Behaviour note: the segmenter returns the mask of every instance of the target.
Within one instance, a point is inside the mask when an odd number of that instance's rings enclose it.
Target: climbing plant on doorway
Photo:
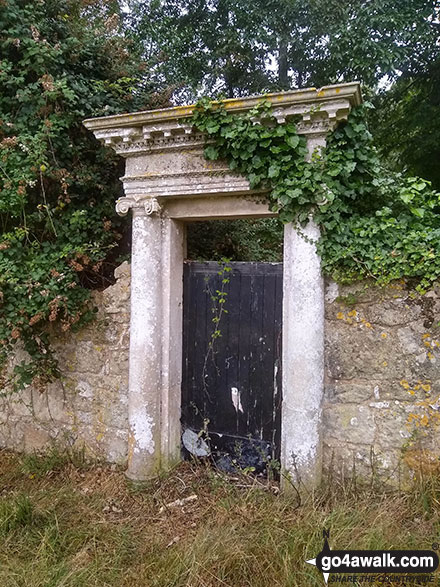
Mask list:
[[[227,111],[223,104],[204,99],[197,103],[192,119],[194,126],[208,136],[204,156],[210,160],[223,159],[228,161],[230,169],[243,174],[248,178],[251,188],[265,190],[272,210],[277,211],[284,222],[297,222],[298,231],[312,213],[323,234],[316,246],[321,257],[323,271],[342,283],[369,276],[382,285],[399,278],[412,279],[418,291],[423,293],[440,275],[440,194],[432,189],[429,181],[394,172],[386,168],[374,146],[366,121],[366,110],[372,106],[367,103],[354,109],[346,122],[342,122],[328,137],[326,148],[315,152],[310,161],[306,161],[306,139],[297,133],[295,119],[279,125],[271,112],[271,104],[266,101],[245,113],[233,114]]]
[[[223,315],[229,313],[225,306],[228,294],[226,287],[230,281],[230,276],[232,269],[229,258],[222,258],[219,264],[219,270],[217,274],[219,278],[219,286],[212,292],[209,284],[209,277],[205,278],[206,284],[206,289],[211,301],[211,312],[214,316],[211,318],[212,328],[207,351],[204,358],[202,373],[202,379],[205,393],[209,400],[212,401],[207,387],[208,368],[207,370],[209,360],[211,359],[217,371],[219,371],[215,361],[216,350],[215,347],[216,340],[222,336],[221,325]]]

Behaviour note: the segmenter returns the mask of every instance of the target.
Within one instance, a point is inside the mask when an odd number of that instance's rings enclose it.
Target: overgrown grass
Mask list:
[[[440,536],[440,480],[433,478],[417,484],[412,492],[404,494],[334,485],[323,489],[299,504],[296,496],[278,496],[273,484],[261,485],[246,476],[227,477],[207,468],[184,463],[167,476],[153,481],[142,490],[128,486],[122,473],[104,467],[80,468],[59,456],[22,458],[0,451],[0,586],[5,587],[115,586],[188,587],[254,587],[281,586],[303,587],[323,585],[322,575],[304,562],[322,550],[322,528],[331,528],[330,544],[335,548],[377,549],[408,548],[429,548]],[[177,500],[194,495],[198,497],[176,505],[171,505]]]

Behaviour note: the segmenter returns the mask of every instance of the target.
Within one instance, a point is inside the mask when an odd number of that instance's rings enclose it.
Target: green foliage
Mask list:
[[[210,287],[209,278],[205,278],[206,284],[206,291],[210,296],[212,305],[211,310],[213,316],[211,320],[213,326],[207,352],[205,354],[202,372],[202,377],[205,393],[210,401],[212,401],[209,392],[207,383],[208,379],[208,361],[211,360],[218,371],[215,358],[216,354],[215,344],[217,339],[222,336],[221,327],[221,320],[224,314],[229,313],[225,306],[228,294],[227,287],[230,281],[230,276],[232,269],[230,263],[230,259],[223,257],[220,261],[220,268],[218,272],[220,283],[219,289],[212,291]],[[206,426],[209,422],[208,419]]]
[[[245,114],[237,116],[229,113],[222,107],[203,98],[198,104],[193,117],[193,124],[200,130],[206,133],[209,138],[214,138],[215,142],[205,148],[206,159],[227,159],[231,170],[244,174],[248,179],[252,189],[271,190],[271,210],[280,212],[281,220],[290,221],[298,213],[300,222],[307,219],[309,205],[316,204],[324,199],[325,185],[315,190],[317,180],[321,177],[319,169],[312,168],[305,160],[307,150],[305,138],[297,134],[295,122],[291,121],[284,125],[254,124],[254,118],[265,116],[270,121],[270,103],[264,103]]]
[[[30,478],[41,477],[45,476],[52,472],[62,469],[71,459],[67,451],[62,451],[56,447],[52,447],[49,451],[43,455],[36,452],[25,453],[21,456],[20,469],[21,473],[29,476]]]
[[[36,518],[33,505],[29,498],[26,494],[19,494],[12,499],[2,500],[0,503],[0,537],[6,536],[16,530],[22,528],[29,526],[34,522]]]
[[[229,274],[232,270],[230,263],[230,259],[224,258],[220,261],[220,269],[218,272],[221,282],[220,289],[216,289],[215,292],[211,292],[211,298],[212,306],[211,310],[213,314],[212,322],[213,324],[213,330],[211,334],[211,340],[209,344],[209,348],[213,347],[215,339],[221,336],[220,324],[223,313],[227,315],[228,311],[225,307],[225,303],[227,299],[228,292],[226,290],[226,286],[230,283],[230,278]]]
[[[114,200],[120,194],[117,182],[119,162],[112,152],[101,147],[81,124],[85,117],[115,113],[148,104],[149,87],[141,83],[142,65],[134,50],[122,37],[118,3],[74,0],[50,1],[1,0],[0,5],[0,204],[0,361],[4,362],[19,340],[32,359],[15,367],[12,383],[13,390],[31,382],[42,386],[58,374],[57,365],[49,346],[50,327],[57,326],[65,331],[85,323],[93,317],[90,301],[90,287],[101,287],[108,282],[107,273],[122,236],[120,222],[114,214]],[[135,84],[137,93],[130,93]]]
[[[280,126],[271,114],[270,105],[266,102],[244,114],[230,114],[222,104],[203,99],[197,105],[193,117],[194,126],[207,134],[208,140],[204,155],[209,159],[224,159],[228,161],[230,169],[246,175],[252,188],[267,191],[271,209],[277,211],[284,222],[296,222],[299,231],[311,214],[322,228],[322,236],[317,244],[324,272],[343,282],[370,276],[382,284],[398,278],[415,278],[418,282],[418,288],[421,292],[440,276],[440,194],[432,190],[429,182],[419,178],[402,176],[385,168],[374,146],[365,121],[365,110],[372,106],[366,104],[354,110],[346,123],[340,124],[328,138],[326,148],[313,153],[310,161],[306,160],[307,149],[304,137],[297,134],[294,120]]]
[[[354,306],[359,302],[358,298],[355,294],[351,293],[345,296],[338,296],[336,299],[337,302],[343,304],[350,307],[350,306]]]
[[[356,79],[373,88],[380,80],[395,80],[401,72],[414,73],[423,70],[438,51],[438,0],[296,0],[136,0],[131,2],[134,34],[142,39],[146,59],[155,78],[173,80],[183,100],[205,93],[215,96],[221,94],[231,97],[271,90],[331,83]]]
[[[414,74],[424,70],[438,52],[437,42],[438,34],[438,4],[437,0],[350,0],[343,2],[336,0],[319,0],[307,2],[317,24],[309,42],[319,42],[315,67],[309,58],[306,70],[310,72],[313,83],[317,85],[327,84],[328,80],[349,81],[356,79],[371,88],[377,87],[378,82],[395,80],[403,73]]]
[[[133,34],[141,40],[150,73],[157,82],[167,78],[174,86],[174,99],[179,102],[195,100],[205,93],[213,98],[240,96],[265,92],[359,80],[366,95],[373,99],[377,107],[369,116],[378,146],[387,157],[393,169],[424,177],[432,181],[436,189],[440,189],[439,147],[440,143],[440,85],[439,0],[161,0],[132,0]]]
[[[176,94],[183,101],[189,101],[203,89],[213,94],[221,93],[231,96],[252,92],[256,93],[273,87],[275,76],[267,71],[266,65],[271,31],[264,29],[270,10],[266,5],[263,11],[260,2],[245,0],[239,2],[198,0],[176,1],[137,0],[132,3],[133,34],[141,40],[151,73],[157,81],[163,78],[174,81]]]
[[[273,262],[282,261],[283,225],[277,217],[272,218],[237,220],[221,220],[189,223],[187,227],[187,251],[188,258],[198,260],[220,260],[225,257],[238,261],[260,261]]]
[[[411,174],[420,175],[430,180],[436,189],[440,188],[440,57],[436,58],[424,72],[413,75],[405,75],[387,92],[378,98],[376,114],[372,121],[372,127],[376,138],[385,156],[394,169],[400,169],[404,166]]]

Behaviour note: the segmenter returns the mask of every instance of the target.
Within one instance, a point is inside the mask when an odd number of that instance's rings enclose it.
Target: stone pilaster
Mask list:
[[[319,484],[322,467],[322,408],[324,393],[324,282],[321,273],[321,265],[315,243],[320,239],[320,230],[311,216],[306,226],[302,227],[291,223],[285,226],[284,236],[283,283],[283,353],[282,452],[281,461],[284,469],[295,483],[311,488]],[[334,122],[324,118],[307,128],[307,136],[308,159],[312,158],[314,152],[325,147],[325,137]]]
[[[162,362],[162,345],[161,341],[162,327],[162,220],[158,213],[148,214],[144,207],[133,207],[132,234],[132,262],[130,336],[128,417],[129,423],[128,466],[127,477],[136,480],[145,480],[160,468],[160,392],[162,384],[161,366]]]
[[[311,488],[319,483],[321,468],[321,410],[324,388],[324,289],[319,260],[314,242],[319,238],[319,229],[311,218],[306,227],[300,229],[291,224],[285,225],[284,238],[283,288],[283,362],[282,379],[283,401],[282,405],[281,452],[282,467],[295,482]]]

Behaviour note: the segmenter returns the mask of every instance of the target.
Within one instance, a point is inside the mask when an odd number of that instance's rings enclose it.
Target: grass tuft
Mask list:
[[[320,491],[298,503],[297,495],[278,495],[275,482],[262,483],[246,475],[227,476],[208,468],[184,462],[167,475],[150,481],[146,486],[133,488],[126,481],[122,473],[103,466],[75,467],[70,459],[30,457],[21,458],[0,451],[0,567],[0,583],[4,587],[116,586],[121,587],[314,587],[323,584],[321,575],[304,561],[314,557],[322,548],[322,528],[330,528],[330,543],[333,548],[374,549],[429,548],[440,536],[440,480],[434,477],[417,481],[412,491],[404,493],[351,484],[326,483]]]

